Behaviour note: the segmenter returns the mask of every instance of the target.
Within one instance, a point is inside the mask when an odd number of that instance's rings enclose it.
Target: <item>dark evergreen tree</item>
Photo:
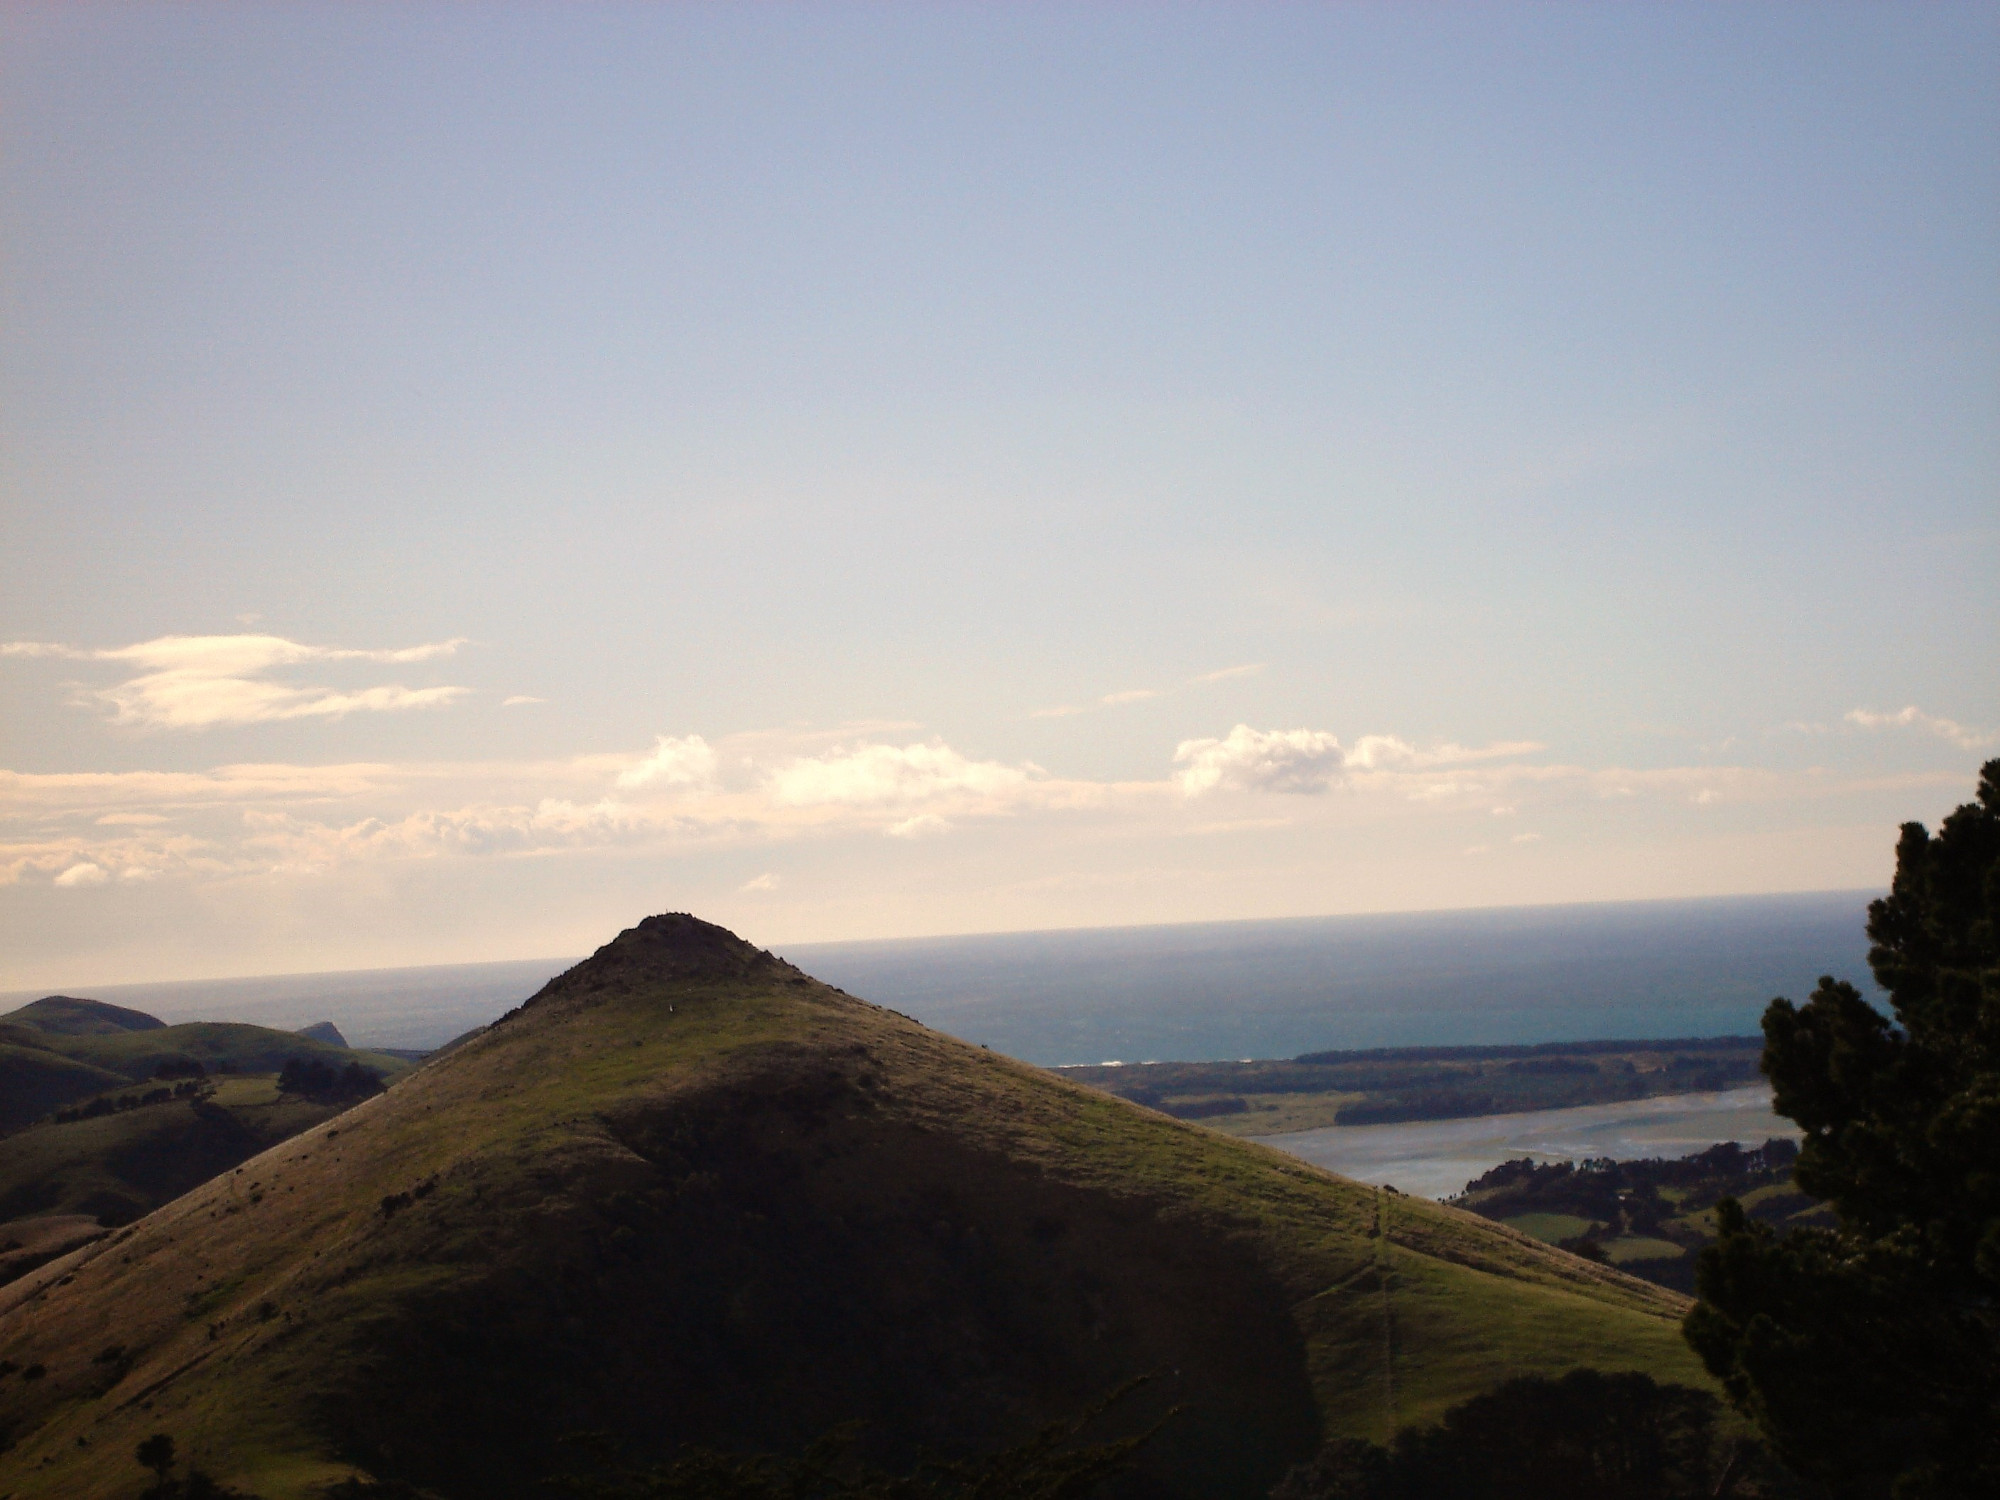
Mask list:
[[[166,1433],[156,1433],[138,1444],[134,1455],[137,1462],[155,1473],[156,1483],[151,1493],[164,1496],[170,1492],[171,1472],[176,1462],[176,1453],[174,1439]]]
[[[1804,1007],[1776,999],[1764,1017],[1764,1069],[1774,1084],[1775,1108],[1801,1125],[1805,1137],[1795,1171],[1800,1188],[1833,1204],[1838,1227],[1777,1234],[1724,1203],[1718,1243],[1702,1254],[1698,1303],[1684,1325],[1691,1344],[1790,1465],[1844,1498],[2000,1495],[2000,967],[2000,759],[1984,766],[1975,802],[1956,809],[1933,836],[1917,823],[1902,828],[1892,893],[1869,908],[1870,967],[1892,1001],[1893,1021],[1869,1005],[1853,986],[1826,977]]]

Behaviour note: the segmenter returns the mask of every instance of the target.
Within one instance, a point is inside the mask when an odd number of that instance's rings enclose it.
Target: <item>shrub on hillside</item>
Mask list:
[[[337,1070],[323,1060],[316,1058],[303,1059],[294,1057],[286,1061],[279,1075],[278,1087],[281,1093],[291,1094],[321,1102],[363,1098],[382,1091],[383,1087],[379,1075],[355,1062],[349,1062],[344,1068]]]

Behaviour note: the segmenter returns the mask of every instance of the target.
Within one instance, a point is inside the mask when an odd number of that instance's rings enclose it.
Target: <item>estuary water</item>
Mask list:
[[[1727,1140],[1752,1148],[1773,1137],[1800,1138],[1797,1126],[1771,1112],[1769,1087],[1762,1084],[1719,1092],[1659,1097],[1620,1103],[1441,1121],[1325,1128],[1264,1137],[1262,1142],[1347,1177],[1424,1197],[1441,1198],[1461,1192],[1468,1182],[1503,1162],[1528,1157],[1544,1163],[1606,1157],[1622,1160],[1683,1157]]]

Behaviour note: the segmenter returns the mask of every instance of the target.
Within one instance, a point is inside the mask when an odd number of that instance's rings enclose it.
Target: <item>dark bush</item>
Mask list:
[[[1164,1103],[1159,1106],[1163,1111],[1178,1118],[1192,1120],[1244,1113],[1248,1108],[1247,1101],[1239,1096],[1228,1096],[1219,1098],[1200,1099]]]
[[[325,1061],[317,1058],[303,1059],[295,1057],[287,1060],[280,1072],[278,1086],[280,1091],[321,1102],[363,1098],[382,1091],[383,1086],[378,1075],[353,1061],[337,1071]]]

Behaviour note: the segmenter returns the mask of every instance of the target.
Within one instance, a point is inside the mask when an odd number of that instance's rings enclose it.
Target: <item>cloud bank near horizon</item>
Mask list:
[[[1034,764],[972,758],[937,737],[899,743],[866,730],[818,735],[658,736],[650,750],[536,761],[226,765],[199,772],[0,773],[0,885],[42,881],[75,891],[165,876],[196,880],[330,872],[356,863],[616,852],[725,850],[854,836],[921,842],[992,824],[1083,823],[1109,838],[1281,828],[1307,818],[1509,817],[1642,798],[1696,809],[1828,795],[1826,776],[1740,766],[1596,767],[1549,761],[1538,742],[1418,745],[1394,735],[1363,735],[1346,747],[1334,733],[1308,728],[1263,730],[1240,722],[1227,735],[1180,742],[1167,773],[1154,780],[1112,781],[1059,777]],[[1307,813],[1337,790],[1357,813]],[[1243,810],[1218,822],[1207,808],[1234,802]],[[1540,836],[1528,828],[1510,841],[1531,844]]]

